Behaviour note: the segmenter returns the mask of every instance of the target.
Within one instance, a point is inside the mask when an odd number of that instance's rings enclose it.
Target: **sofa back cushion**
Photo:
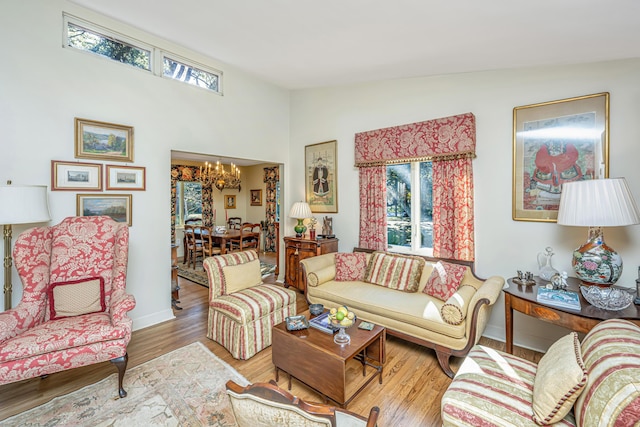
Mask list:
[[[367,265],[366,254],[362,252],[356,252],[352,253],[335,253],[335,281],[363,281],[365,274]]]
[[[425,263],[424,259],[420,257],[407,256],[392,254],[381,252],[374,252],[368,264],[365,276],[364,281],[397,290],[408,292],[416,292],[418,288],[419,283]]]
[[[210,291],[209,294],[211,300],[230,293],[228,291],[223,268],[227,266],[233,266],[248,263],[254,260],[260,260],[257,251],[253,250],[234,252],[216,256],[205,258],[203,262],[204,268],[208,275]]]
[[[467,270],[467,266],[442,261],[438,261],[434,266],[423,292],[442,301],[446,301],[457,291],[460,286],[464,276]]]
[[[572,408],[576,400],[582,391],[587,381],[587,372],[582,360],[580,343],[576,332],[571,332],[554,343],[543,356],[539,362],[534,382],[532,403],[534,415],[533,420],[540,425],[547,425],[558,422],[564,418]]]
[[[582,355],[588,374],[587,384],[575,403],[574,408],[578,426],[595,426],[602,425],[629,426],[636,425],[640,417],[640,327],[628,321],[620,319],[613,319],[599,323],[587,334],[582,343]]]

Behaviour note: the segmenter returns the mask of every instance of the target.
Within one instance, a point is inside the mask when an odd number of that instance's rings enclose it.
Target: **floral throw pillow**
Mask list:
[[[336,271],[335,280],[338,281],[360,281],[364,279],[365,272],[367,264],[366,263],[366,254],[361,252],[356,252],[354,253],[336,253],[335,258]]]
[[[446,301],[456,292],[460,285],[467,268],[466,266],[442,261],[438,261],[434,267],[432,272],[427,282],[423,292],[442,301]]]

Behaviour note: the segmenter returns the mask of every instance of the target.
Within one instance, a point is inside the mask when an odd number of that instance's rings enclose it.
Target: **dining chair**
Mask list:
[[[222,250],[220,246],[214,244],[215,242],[211,235],[214,233],[214,227],[210,226],[200,226],[202,242],[203,257],[208,257],[222,254]]]
[[[185,241],[184,256],[185,258],[183,263],[187,264],[188,268],[192,263],[194,269],[196,268],[196,264],[198,255],[204,256],[203,247],[203,243],[200,236],[200,230],[202,226],[197,226],[185,224],[184,229]],[[196,237],[196,231],[198,232]]]
[[[239,230],[241,227],[242,221],[241,217],[229,217],[228,220],[227,225],[228,229],[234,229]]]
[[[230,247],[230,251],[238,250],[241,251],[248,249],[254,249],[259,250],[260,235],[261,231],[261,227],[259,223],[246,223],[241,226],[240,231],[240,236],[237,238],[231,238],[229,241]]]

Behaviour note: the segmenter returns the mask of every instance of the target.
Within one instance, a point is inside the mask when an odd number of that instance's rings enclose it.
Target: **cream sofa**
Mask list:
[[[478,278],[473,274],[472,267],[473,263],[462,263],[465,269],[459,289],[447,302],[423,292],[435,266],[440,261],[452,261],[421,257],[425,260],[416,290],[412,292],[403,291],[359,280],[351,281],[336,281],[336,259],[340,254],[331,253],[305,259],[301,262],[305,284],[305,295],[308,303],[320,303],[328,307],[344,304],[357,315],[360,319],[378,324],[387,328],[387,333],[435,350],[440,365],[449,378],[454,375],[449,365],[450,356],[465,356],[481,337],[489,318],[492,307],[498,298],[504,284],[504,278],[496,276],[483,280]],[[459,322],[449,322],[446,309],[453,309],[459,313]],[[368,267],[374,254],[367,252],[365,262]],[[398,254],[382,253],[386,256],[394,257]]]
[[[620,319],[612,319],[598,323],[580,343],[576,333],[572,332],[554,343],[537,364],[506,353],[478,345],[472,349],[442,398],[440,410],[444,427],[455,426],[534,427],[538,425],[599,427],[603,426],[640,426],[640,328],[631,322]]]

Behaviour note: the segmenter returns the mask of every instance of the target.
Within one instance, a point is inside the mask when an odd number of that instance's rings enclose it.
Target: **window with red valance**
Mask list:
[[[474,217],[472,160],[475,156],[476,133],[475,128],[475,116],[471,113],[453,116],[359,133],[355,137],[355,158],[360,177],[360,246],[376,250],[388,250],[387,223],[386,167],[391,164],[432,161],[433,201],[433,256],[466,260],[474,260]]]

